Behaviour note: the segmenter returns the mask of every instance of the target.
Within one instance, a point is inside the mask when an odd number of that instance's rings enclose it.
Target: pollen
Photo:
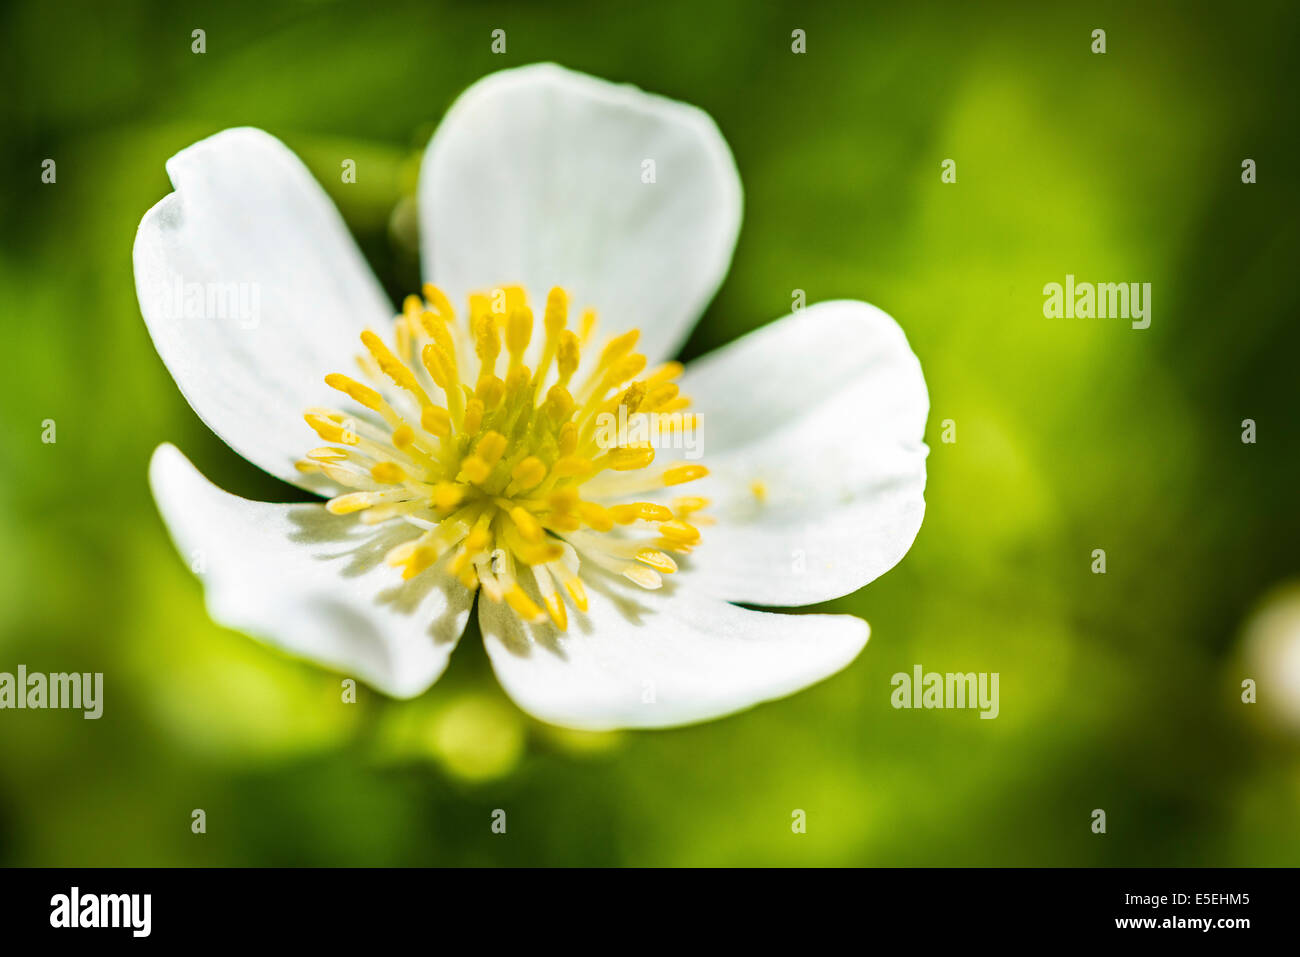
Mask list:
[[[679,568],[672,555],[688,554],[700,541],[707,499],[677,494],[676,487],[706,476],[707,468],[695,462],[661,462],[654,443],[610,440],[599,424],[602,416],[680,415],[690,404],[675,382],[683,367],[673,362],[648,371],[636,329],[599,341],[595,312],[586,309],[571,323],[569,297],[561,287],[550,289],[537,320],[521,286],[473,294],[462,321],[441,289],[426,284],[422,296],[408,296],[395,323],[391,344],[371,329],[363,333],[353,375],[331,372],[324,381],[352,403],[351,407],[306,409],[305,421],[327,445],[308,452],[297,468],[323,474],[343,489],[326,504],[329,512],[410,529],[410,536],[387,552],[385,562],[408,580],[436,566],[528,622],[549,621],[567,630],[571,608],[581,615],[589,606],[583,576],[592,566],[653,590]]]

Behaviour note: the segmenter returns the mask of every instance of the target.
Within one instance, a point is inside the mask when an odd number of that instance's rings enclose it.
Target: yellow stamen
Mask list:
[[[691,545],[697,543],[701,537],[699,530],[692,525],[682,520],[676,519],[659,525],[659,531],[666,538],[676,543]]]
[[[505,594],[505,600],[518,615],[526,621],[537,622],[545,619],[546,615],[528,596],[519,585],[515,583]]]
[[[630,524],[637,521],[654,522],[670,521],[673,517],[673,512],[667,507],[654,503],[617,504],[610,509],[611,515],[618,524]]]
[[[607,453],[606,457],[609,467],[617,471],[627,471],[638,470],[648,467],[655,459],[655,450],[651,447],[629,447],[614,449]]]
[[[432,499],[434,507],[441,511],[449,510],[462,502],[465,494],[465,487],[444,481],[436,484],[434,488]]]
[[[636,560],[661,573],[673,573],[677,571],[677,564],[671,557],[660,551],[648,547],[637,551],[635,555]]]
[[[407,476],[404,470],[397,464],[393,462],[381,462],[375,464],[371,469],[371,475],[377,482],[393,484],[405,481]]]
[[[322,439],[344,445],[357,445],[361,442],[359,437],[344,420],[336,421],[314,413],[308,413],[305,417],[306,422],[313,428]]]
[[[374,332],[367,330],[361,334],[362,341],[384,374],[391,378],[396,385],[414,395],[423,405],[432,403],[409,368],[395,356]]]
[[[696,464],[687,464],[670,467],[664,471],[663,484],[667,486],[682,484],[707,476],[708,470],[705,466]]]
[[[330,387],[343,392],[360,404],[377,412],[383,406],[383,398],[379,393],[343,374],[334,373],[326,376],[325,381]]]
[[[529,456],[521,461],[516,465],[511,474],[515,486],[518,491],[526,491],[538,485],[545,477],[547,473],[547,468],[544,462],[536,456]]]
[[[437,406],[430,405],[424,407],[421,411],[421,425],[424,430],[440,438],[448,437],[451,433],[451,420],[448,411]]]
[[[438,314],[439,318],[448,323],[454,321],[455,313],[450,302],[442,291],[436,286],[432,284],[425,284],[422,290],[425,299]]]
[[[324,381],[358,405],[356,416],[330,409],[307,409],[304,420],[328,445],[308,452],[296,467],[321,474],[343,487],[326,508],[370,525],[392,522],[411,526],[411,537],[389,549],[383,560],[409,580],[435,567],[468,589],[483,588],[483,600],[502,602],[523,620],[568,629],[570,606],[584,614],[590,604],[581,572],[588,562],[650,590],[678,568],[672,555],[686,553],[699,543],[707,500],[691,496],[674,499],[671,506],[629,499],[705,476],[708,470],[693,462],[654,468],[656,444],[697,423],[683,415],[615,444],[598,438],[597,417],[608,413],[639,427],[650,413],[678,412],[690,405],[675,383],[683,368],[672,361],[647,372],[635,329],[594,343],[595,313],[585,309],[571,330],[569,295],[559,286],[548,291],[541,315],[536,318],[521,287],[505,286],[472,295],[460,319],[442,290],[427,284],[421,296],[407,297],[394,326],[392,347],[374,331],[363,332],[358,360],[362,380],[332,372]],[[574,382],[585,348],[600,349],[580,384]],[[524,363],[531,347],[536,369]],[[497,371],[503,351],[509,364]]]

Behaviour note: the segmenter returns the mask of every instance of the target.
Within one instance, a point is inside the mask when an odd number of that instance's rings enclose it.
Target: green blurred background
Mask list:
[[[3,7],[2,397],[0,408],[0,671],[104,671],[105,715],[93,722],[72,711],[0,711],[0,863],[24,865],[429,864],[1295,864],[1300,862],[1300,749],[1275,706],[1284,689],[1242,643],[1251,615],[1300,575],[1297,481],[1297,144],[1292,59],[1300,16],[1294,4],[1091,3],[1074,12],[949,2],[888,9],[733,3],[365,5],[339,2],[5,3]],[[421,147],[456,93],[488,71],[548,59],[703,106],[733,147],[746,191],[745,223],[731,274],[685,350],[696,356],[786,312],[795,287],[816,299],[865,298],[897,317],[922,361],[932,398],[927,521],[906,560],[881,580],[827,608],[868,618],[874,638],[851,668],[808,692],[722,721],[679,731],[598,735],[557,732],[523,717],[498,688],[474,631],[435,688],[414,702],[395,703],[363,688],[356,706],[339,704],[339,676],[290,659],[207,620],[198,583],[169,543],[144,480],[156,444],[173,440],[218,484],[251,498],[302,498],[243,462],[200,424],[152,349],[134,297],[130,247],[141,214],[169,190],[163,161],[189,143],[231,125],[260,125],[294,147],[328,188],[395,299],[418,284],[409,205]],[[1136,332],[1122,321],[1044,319],[1041,288],[1065,276],[1153,283],[1152,327]],[[892,710],[890,676],[920,663],[928,670],[999,672],[1002,713]],[[342,156],[358,159],[359,183],[339,184]],[[1259,681],[1260,705],[1240,703],[1242,678]],[[1243,158],[1257,160],[1259,184],[1241,184]],[[493,808],[508,811],[508,834],[490,833]],[[1108,574],[1090,573],[1092,549],[1107,550]],[[489,33],[507,30],[508,54],[491,54]],[[44,158],[57,159],[57,185],[39,182]],[[1258,444],[1241,443],[1242,419],[1258,421]],[[1108,833],[1091,833],[1091,809],[1107,810]],[[790,53],[792,29],[807,30],[807,54]],[[957,160],[957,184],[940,183],[942,159]],[[191,809],[207,811],[207,834],[191,834]],[[192,29],[206,29],[207,54],[190,53]],[[1089,52],[1095,27],[1108,32],[1106,55]],[[942,420],[956,421],[957,443],[939,442]],[[794,808],[807,811],[807,834],[791,833]],[[46,418],[57,420],[57,445],[39,439]]]

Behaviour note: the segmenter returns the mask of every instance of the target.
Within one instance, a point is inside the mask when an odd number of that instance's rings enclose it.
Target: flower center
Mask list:
[[[547,296],[540,343],[534,343],[535,323],[523,289],[514,286],[470,296],[467,323],[459,323],[445,294],[428,284],[422,296],[408,296],[395,326],[394,349],[371,330],[360,335],[365,351],[356,357],[363,381],[335,372],[324,380],[363,408],[356,415],[329,408],[310,408],[304,419],[330,446],[311,450],[297,468],[323,474],[349,490],[326,503],[332,514],[361,513],[363,523],[404,521],[417,531],[387,553],[386,561],[409,579],[440,562],[468,588],[481,588],[490,601],[505,601],[522,618],[535,622],[550,618],[560,630],[568,627],[564,593],[578,611],[588,609],[580,568],[585,560],[651,590],[678,567],[669,553],[687,554],[699,540],[705,498],[681,497],[664,504],[635,498],[700,478],[708,469],[694,462],[657,463],[654,441],[628,441],[628,434],[661,436],[697,426],[674,380],[683,369],[672,361],[646,374],[646,357],[635,352],[638,330],[608,338],[599,352],[582,361],[597,319],[590,309],[569,329],[567,294],[557,286]],[[654,427],[618,429],[611,440],[610,421]],[[536,590],[523,587],[524,575],[531,578]]]

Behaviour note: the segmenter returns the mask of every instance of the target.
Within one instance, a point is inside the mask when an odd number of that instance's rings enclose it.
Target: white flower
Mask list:
[[[175,189],[143,217],[133,252],[138,293],[152,340],[191,406],[235,451],[273,475],[331,498],[329,504],[268,504],[236,498],[208,483],[172,445],[158,448],[149,471],[156,502],[183,556],[199,556],[213,619],[355,676],[396,697],[417,696],[439,678],[466,623],[477,590],[480,627],[498,679],[521,708],[545,721],[574,728],[661,727],[706,720],[795,692],[840,670],[866,645],[868,625],[854,616],[765,614],[732,603],[797,606],[844,596],[889,570],[907,552],[923,520],[928,397],[919,364],[894,320],[876,308],[853,300],[819,303],[758,330],[690,365],[666,364],[722,281],[740,227],[741,191],[732,156],[711,118],[689,106],[544,64],[492,74],[462,94],[431,139],[418,188],[426,284],[397,317],[327,196],[281,142],[256,129],[230,129],[193,145],[166,163]],[[591,429],[599,412],[680,411],[686,395],[699,420],[707,466],[666,461],[672,452],[598,448]],[[590,308],[600,317],[590,343],[582,342]],[[544,313],[534,326],[525,295]]]

